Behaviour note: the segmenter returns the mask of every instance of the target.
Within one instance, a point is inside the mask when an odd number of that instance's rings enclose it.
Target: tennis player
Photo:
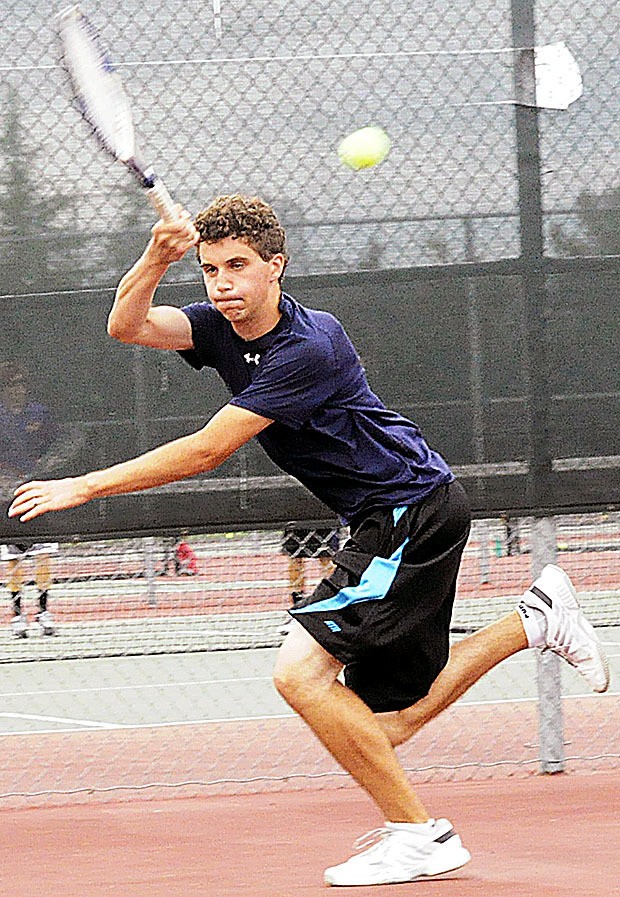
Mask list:
[[[458,869],[471,857],[449,820],[430,817],[397,759],[394,747],[408,739],[500,661],[528,647],[548,647],[576,667],[596,692],[608,688],[607,663],[596,636],[580,610],[570,580],[561,569],[549,565],[525,593],[514,612],[449,648],[449,626],[460,559],[471,527],[467,497],[444,459],[429,447],[416,424],[385,407],[369,386],[358,355],[336,317],[303,307],[280,288],[287,261],[284,232],[271,208],[258,198],[220,197],[194,219],[179,207],[176,219],[157,222],[145,252],[120,282],[108,325],[109,334],[124,342],[178,351],[193,368],[213,367],[228,386],[233,397],[202,429],[118,465],[71,478],[30,482],[18,488],[9,515],[27,521],[49,511],[72,507],[97,498],[151,488],[213,469],[254,436],[274,462],[295,476],[350,525],[350,539],[334,557],[335,569],[291,614],[294,619],[275,666],[275,686],[342,766],[372,798],[386,821],[372,846],[324,873],[329,885],[370,885],[410,881]],[[196,245],[209,300],[180,308],[152,305],[156,288],[168,267]]]

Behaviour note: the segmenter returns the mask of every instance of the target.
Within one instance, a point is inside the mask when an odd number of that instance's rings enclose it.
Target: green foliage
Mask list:
[[[0,255],[3,273],[2,294],[9,295],[48,291],[59,288],[71,281],[75,282],[76,272],[68,257],[62,231],[58,224],[59,214],[72,207],[73,199],[69,196],[49,191],[49,184],[45,185],[45,191],[40,190],[39,177],[34,171],[33,164],[41,152],[32,142],[23,123],[19,96],[14,89],[9,89],[3,128],[0,134],[0,154],[3,164],[0,170]]]

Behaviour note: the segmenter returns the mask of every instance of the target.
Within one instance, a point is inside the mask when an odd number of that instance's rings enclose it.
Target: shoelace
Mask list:
[[[580,660],[585,659],[588,653],[586,647],[582,644],[570,646],[571,639],[575,637],[575,629],[568,615],[563,611],[559,614],[559,618],[554,640],[553,648],[560,650],[567,661],[574,665]]]

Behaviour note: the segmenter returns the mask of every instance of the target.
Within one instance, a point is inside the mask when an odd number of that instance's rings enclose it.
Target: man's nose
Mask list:
[[[215,284],[217,292],[225,292],[231,289],[232,283],[230,276],[227,272],[223,271],[218,273],[215,279]]]

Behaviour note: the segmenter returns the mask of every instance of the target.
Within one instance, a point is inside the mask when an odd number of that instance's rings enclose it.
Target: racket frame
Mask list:
[[[169,219],[175,216],[174,203],[164,183],[152,167],[145,165],[136,148],[131,107],[121,79],[108,51],[94,25],[76,4],[61,11],[58,15],[58,31],[62,49],[61,64],[67,76],[73,92],[76,107],[100,146],[111,157],[125,166],[141,187],[160,218]],[[90,56],[96,57],[102,78],[102,84],[119,112],[123,113],[130,138],[130,151],[121,153],[110,135],[110,120],[102,122],[88,103],[86,85],[78,71],[75,49],[76,44],[88,49]]]

